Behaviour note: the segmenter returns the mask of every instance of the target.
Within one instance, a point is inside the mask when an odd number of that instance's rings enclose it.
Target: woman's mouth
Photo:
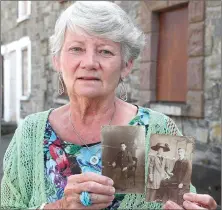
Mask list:
[[[88,77],[79,77],[78,80],[82,80],[91,81],[99,81],[100,79],[96,77],[92,77],[86,76]]]

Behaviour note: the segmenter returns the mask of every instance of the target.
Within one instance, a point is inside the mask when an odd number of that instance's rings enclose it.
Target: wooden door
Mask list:
[[[187,53],[188,37],[188,6],[160,13],[159,20],[160,29],[159,34],[158,58],[157,67],[157,101],[170,102],[186,102],[187,84],[187,65],[188,57]]]

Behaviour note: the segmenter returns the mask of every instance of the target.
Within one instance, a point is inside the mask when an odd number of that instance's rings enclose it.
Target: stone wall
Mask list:
[[[222,33],[221,22],[221,1],[217,1],[206,1],[203,9],[205,10],[204,31],[204,55],[199,59],[204,60],[203,84],[204,98],[201,106],[204,106],[203,117],[199,119],[192,117],[179,117],[171,116],[177,124],[184,135],[193,135],[199,142],[213,144],[222,144],[221,135],[221,71],[221,37]],[[139,104],[141,96],[148,101],[152,96],[152,92],[143,91],[140,81],[141,73],[140,69],[151,69],[153,64],[149,67],[147,63],[141,62],[141,57],[136,61],[136,65],[133,70],[127,81],[128,91],[129,98],[131,102]],[[131,17],[136,19],[136,22],[142,22],[141,28],[144,28],[145,24],[147,32],[154,31],[154,32],[158,30],[158,26],[154,24],[155,16],[151,17],[152,23],[148,20],[146,24],[147,17],[141,16],[139,8],[139,2],[134,3],[134,7],[128,7],[127,2],[123,2],[118,1],[118,4],[129,13]],[[196,16],[193,11],[189,17],[191,22],[195,22],[194,24],[202,19],[201,13],[197,9]],[[152,8],[156,7],[158,9],[167,5],[166,1],[160,1],[156,6],[157,1],[152,1]],[[197,87],[199,85],[198,81],[191,81],[191,85]],[[155,74],[147,71],[150,77],[155,78]],[[146,50],[146,57],[150,52],[149,46]],[[192,55],[195,61],[196,61],[198,55]],[[199,10],[201,10],[202,5],[201,4]],[[137,14],[134,12],[137,8]],[[173,1],[174,5],[177,1]],[[199,49],[194,49],[195,52]],[[201,74],[197,79],[200,79]],[[144,81],[148,83],[150,81]],[[149,106],[148,102],[147,106]]]
[[[8,8],[1,11],[2,44],[6,44],[19,39],[24,36],[29,36],[31,41],[32,55],[32,87],[31,96],[29,100],[21,102],[21,117],[27,116],[28,114],[48,109],[48,108],[60,106],[63,102],[58,96],[57,91],[57,75],[52,66],[49,45],[49,38],[53,33],[55,22],[62,10],[68,7],[74,1],[66,1],[62,3],[58,1],[32,1],[31,18],[17,24],[17,1],[1,1],[2,8]],[[205,39],[204,44],[204,99],[203,105],[204,109],[204,117],[199,119],[188,117],[172,117],[176,122],[178,126],[185,135],[191,135],[196,137],[198,141],[205,143],[221,143],[221,134],[220,111],[221,103],[220,99],[221,81],[221,2],[219,1],[206,1],[204,8],[205,8],[204,35]],[[145,63],[141,63],[141,56],[136,61],[131,74],[125,81],[128,91],[128,101],[132,103],[139,104],[141,98],[148,100],[151,98],[153,93],[145,91],[141,85],[141,68],[149,69],[153,69],[153,64],[148,65]],[[116,1],[132,18],[141,28],[141,22],[147,26],[148,30],[158,30],[158,28],[154,23],[156,17],[154,15],[151,22],[147,22],[146,18],[142,17],[140,11],[140,1]],[[154,80],[156,75],[154,73],[147,71],[148,76]],[[158,1],[158,7],[165,5],[165,1]],[[151,53],[148,48],[145,52],[147,56]],[[174,4],[179,1],[167,1]],[[157,1],[152,1],[154,7]],[[182,1],[187,3],[187,0]],[[147,84],[152,87],[152,84]]]
[[[195,136],[197,140],[206,143],[218,144],[222,142],[221,137],[221,73],[221,38],[222,34],[221,17],[221,1],[206,1],[205,14],[205,41],[204,72],[204,118],[202,119],[178,118],[174,118],[177,123],[185,135],[190,135]]]
[[[202,105],[204,108],[203,118],[183,117],[179,117],[171,116],[183,134],[194,136],[197,140],[195,156],[193,162],[194,167],[193,170],[192,182],[197,187],[198,192],[211,194],[217,201],[219,205],[221,201],[221,193],[220,195],[221,184],[219,179],[221,172],[221,127],[221,66],[221,38],[222,34],[221,19],[221,1],[210,0],[205,2],[204,11],[205,11],[204,30],[204,54],[203,58],[204,62],[203,86],[204,98]],[[29,114],[40,111],[46,110],[52,107],[57,107],[68,101],[58,96],[57,91],[57,75],[52,66],[49,45],[49,37],[53,34],[53,30],[56,20],[61,12],[70,5],[73,1],[64,1],[61,3],[58,1],[31,1],[32,6],[30,18],[17,24],[17,1],[1,1],[1,18],[1,44],[3,45],[20,39],[25,36],[29,36],[31,41],[32,57],[32,76],[31,97],[26,101],[21,101],[21,117],[25,117]],[[152,91],[156,86],[148,80],[140,80],[148,77],[155,81],[156,75],[152,69],[156,68],[154,63],[141,63],[142,56],[136,60],[132,72],[125,81],[128,91],[128,101],[135,104],[141,104],[141,97],[147,102],[154,97],[153,92],[145,90],[148,86]],[[141,14],[140,6],[141,1],[114,1],[118,4],[126,11],[142,29],[145,24],[146,34],[151,31],[158,32],[158,26],[154,22],[158,20],[156,15],[150,17],[151,21],[147,21],[147,17]],[[152,3],[151,7],[158,9],[162,7],[188,1],[188,0],[165,0],[161,1],[146,1]],[[153,49],[153,42],[151,42],[144,52],[148,58],[152,59],[156,53]],[[6,148],[12,136],[5,138],[2,145],[0,154],[3,155]],[[195,20],[190,17],[193,21],[198,21],[201,16],[196,15]],[[2,166],[0,163],[0,180],[2,173]],[[157,37],[148,36],[148,39]],[[141,69],[147,70],[141,73]],[[149,103],[143,104],[149,107]]]
[[[25,36],[29,36],[31,41],[31,57],[32,63],[31,70],[32,68],[31,77],[31,95],[29,99],[25,101],[21,101],[21,118],[23,118],[29,114],[36,112],[45,110],[53,106],[53,98],[57,89],[56,74],[53,70],[50,53],[49,44],[49,38],[53,33],[54,28],[56,20],[63,9],[73,2],[67,2],[61,3],[58,1],[31,1],[31,14],[30,18],[21,22],[17,23],[18,1],[1,1],[1,7],[6,9],[1,11],[1,44],[3,45],[20,39]]]

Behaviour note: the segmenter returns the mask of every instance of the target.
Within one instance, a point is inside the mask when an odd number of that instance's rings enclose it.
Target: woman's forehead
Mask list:
[[[120,44],[109,39],[107,39],[100,37],[91,35],[88,33],[82,30],[78,30],[77,32],[72,31],[67,29],[65,35],[65,43],[70,44],[72,44],[74,42],[84,43],[88,41],[94,42],[98,44],[117,46],[119,47]]]

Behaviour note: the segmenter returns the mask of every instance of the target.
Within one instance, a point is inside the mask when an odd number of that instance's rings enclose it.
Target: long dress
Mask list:
[[[157,196],[160,189],[161,181],[165,179],[167,175],[168,167],[166,160],[167,159],[162,156],[158,156],[149,156],[149,166],[147,188],[148,188],[147,199],[149,201],[154,201],[158,199]]]
[[[153,181],[151,182],[149,178],[148,181],[148,188],[153,189],[159,189],[160,187],[161,182],[166,176],[166,172],[168,169],[168,167],[166,163],[166,159],[162,156],[149,156],[149,177],[152,177]]]

